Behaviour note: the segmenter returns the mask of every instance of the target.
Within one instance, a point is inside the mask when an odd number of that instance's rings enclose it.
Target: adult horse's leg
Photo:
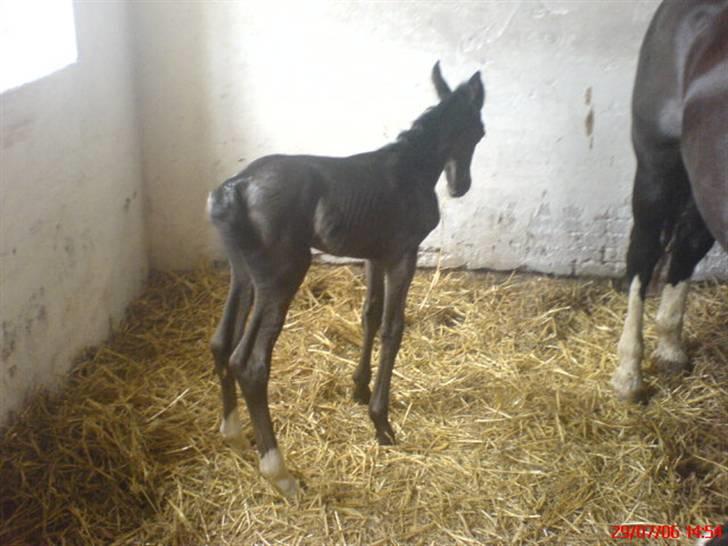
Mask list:
[[[211,340],[211,348],[215,363],[215,369],[221,384],[223,411],[220,431],[226,441],[242,447],[246,446],[242,434],[242,427],[237,409],[237,396],[234,377],[229,366],[229,358],[233,349],[238,343],[242,334],[252,302],[252,285],[239,252],[233,250],[229,252],[231,268],[229,292],[224,306],[222,318]]]
[[[273,347],[282,329],[289,306],[307,271],[311,261],[310,250],[306,248],[301,249],[277,248],[275,259],[259,255],[247,261],[254,283],[254,311],[241,341],[231,356],[230,365],[242,390],[255,432],[256,445],[260,455],[259,470],[280,492],[289,497],[295,496],[297,489],[296,481],[289,473],[278,448],[269,411],[267,391]]]
[[[384,272],[381,264],[373,261],[367,261],[365,267],[367,283],[367,293],[362,312],[362,323],[364,336],[362,350],[359,363],[353,375],[354,386],[353,399],[362,404],[369,404],[371,394],[369,384],[371,377],[371,357],[373,342],[382,321],[384,289]]]
[[[680,195],[688,186],[687,176],[679,156],[679,148],[663,150],[653,150],[651,154],[638,154],[638,163],[633,192],[633,224],[627,256],[627,279],[629,287],[628,308],[623,330],[618,345],[618,367],[612,378],[611,383],[618,397],[627,400],[637,401],[643,394],[641,364],[643,353],[642,320],[644,300],[655,265],[664,251],[664,243],[661,238],[665,232],[670,233]]]
[[[668,372],[680,372],[686,369],[688,360],[681,338],[681,334],[689,281],[696,265],[705,255],[714,243],[714,238],[708,230],[692,198],[676,229],[672,247],[671,260],[666,284],[663,290],[660,305],[656,318],[656,324],[658,335],[658,345],[654,356],[659,367]]]
[[[407,294],[416,266],[417,254],[416,250],[409,252],[396,262],[387,265],[385,271],[385,288],[380,363],[373,394],[369,406],[369,413],[375,427],[377,440],[382,445],[392,445],[396,438],[388,420],[389,392],[394,363],[401,341],[404,328],[404,314]]]

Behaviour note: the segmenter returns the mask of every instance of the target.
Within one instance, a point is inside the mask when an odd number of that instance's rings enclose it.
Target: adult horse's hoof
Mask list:
[[[645,391],[641,376],[628,372],[624,373],[617,369],[611,380],[611,384],[617,397],[621,400],[631,402],[638,402],[644,399]]]
[[[274,483],[272,483],[276,489],[281,495],[290,500],[296,499],[300,490],[298,486],[297,481],[290,475],[283,480],[280,480]]]
[[[629,284],[628,280],[626,276],[621,276],[623,277],[613,278],[611,282],[612,289],[622,294],[627,294],[629,290]]]
[[[689,371],[689,358],[682,349],[669,349],[659,345],[653,354],[653,358],[656,368],[662,373],[668,375],[679,375]]]

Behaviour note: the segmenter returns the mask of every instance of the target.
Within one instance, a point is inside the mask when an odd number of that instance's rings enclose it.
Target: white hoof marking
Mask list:
[[[298,488],[296,481],[289,473],[286,468],[282,457],[278,449],[274,448],[266,453],[260,460],[259,467],[260,473],[267,479],[285,496],[290,498],[296,495]]]
[[[669,284],[664,287],[659,308],[656,317],[656,327],[658,334],[658,345],[654,355],[657,360],[668,364],[670,368],[677,369],[685,368],[688,362],[688,357],[684,349],[681,336],[684,315],[686,303],[688,283],[684,281],[674,286]]]
[[[223,418],[220,428],[220,432],[225,440],[232,440],[242,436],[243,428],[238,413],[236,409]]]
[[[621,399],[632,400],[637,398],[642,388],[641,362],[643,354],[642,325],[643,309],[643,302],[640,292],[641,285],[639,277],[635,276],[630,286],[627,313],[622,334],[618,344],[619,365],[613,376],[611,383],[617,394]]]

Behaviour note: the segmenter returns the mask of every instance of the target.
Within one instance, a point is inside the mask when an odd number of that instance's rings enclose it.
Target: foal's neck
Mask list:
[[[448,152],[443,143],[445,138],[444,128],[434,116],[435,112],[428,111],[415,121],[412,127],[399,135],[396,142],[392,145],[398,154],[397,165],[398,175],[406,185],[414,184],[424,188],[433,189],[444,169],[447,160]]]

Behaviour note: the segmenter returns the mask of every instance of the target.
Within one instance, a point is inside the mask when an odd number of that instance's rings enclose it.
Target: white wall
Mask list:
[[[443,222],[424,243],[422,262],[506,269],[520,267],[543,272],[612,275],[621,271],[630,221],[629,200],[634,164],[629,138],[629,100],[640,40],[658,1],[513,1],[468,3],[438,2],[233,2],[169,4],[148,2],[135,4],[144,131],[145,171],[149,185],[151,261],[158,268],[187,268],[216,252],[202,211],[207,191],[260,155],[276,152],[345,155],[379,147],[392,139],[435,100],[428,76],[433,62],[440,58],[445,75],[453,84],[482,68],[488,93],[484,112],[488,135],[475,154],[472,192],[461,201],[442,200]],[[703,268],[711,273],[728,272],[728,262],[716,252]]]
[[[435,100],[428,74],[436,58],[453,85],[481,68],[489,91],[484,115],[489,134],[475,155],[472,192],[460,200],[442,199],[443,222],[424,243],[422,263],[507,269],[518,267],[546,272],[611,275],[621,271],[630,217],[628,205],[634,162],[629,142],[629,99],[639,42],[658,0],[584,2],[543,0],[466,3],[438,2],[341,3],[201,2],[76,2],[79,61],[68,68],[0,96],[0,422],[35,388],[56,386],[81,348],[100,342],[144,283],[148,260],[159,269],[189,268],[217,253],[203,210],[207,191],[257,157],[272,152],[344,155],[378,147],[392,139]],[[728,260],[715,251],[702,267],[703,274],[728,274]]]
[[[1,135],[0,152],[0,380],[0,423],[35,389],[58,385],[81,348],[105,339],[112,324],[122,318],[126,305],[140,290],[146,277],[147,264],[142,211],[143,198],[139,133],[133,88],[128,10],[126,4],[78,2],[75,7],[79,58],[78,63],[0,96]]]

